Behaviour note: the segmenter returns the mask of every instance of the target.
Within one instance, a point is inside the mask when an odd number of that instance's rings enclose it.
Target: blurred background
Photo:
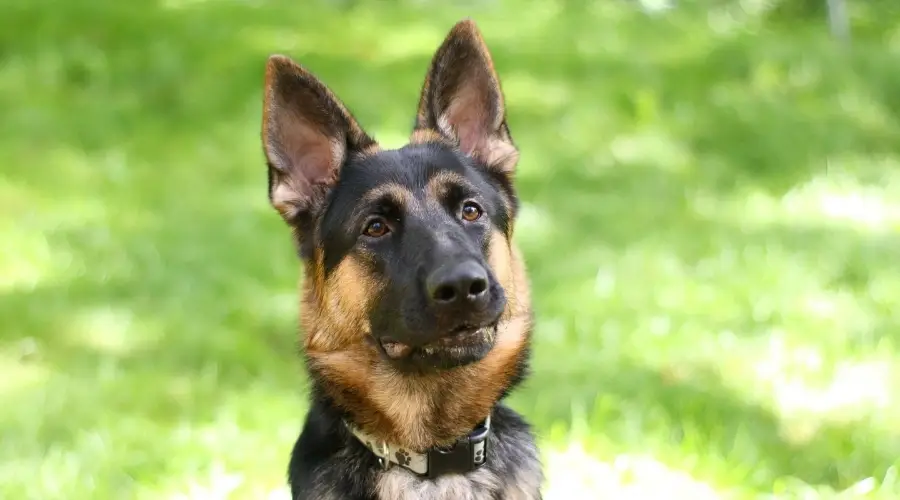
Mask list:
[[[506,91],[510,128],[522,151],[518,182],[524,205],[516,236],[528,260],[538,315],[532,378],[510,400],[536,427],[548,475],[546,499],[900,498],[900,41],[900,5],[894,0],[848,0],[831,25],[826,0],[464,0],[459,2],[315,0],[4,0],[0,5],[0,497],[7,499],[284,499],[287,458],[306,411],[305,380],[295,346],[299,268],[288,231],[267,202],[265,172],[259,137],[263,72],[268,54],[287,53],[322,77],[384,145],[399,146],[409,134],[419,89],[432,53],[454,22],[469,15],[480,23]]]

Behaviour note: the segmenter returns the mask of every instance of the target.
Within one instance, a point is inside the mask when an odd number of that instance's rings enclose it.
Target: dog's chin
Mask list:
[[[447,370],[476,363],[484,358],[494,346],[497,335],[497,323],[480,327],[462,327],[447,335],[427,344],[419,346],[410,346],[386,336],[378,337],[375,342],[383,357],[397,369],[403,372],[423,372]]]

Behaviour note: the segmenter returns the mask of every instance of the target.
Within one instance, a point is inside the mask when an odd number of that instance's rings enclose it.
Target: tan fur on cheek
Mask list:
[[[488,249],[488,262],[497,279],[502,287],[506,289],[512,285],[511,249],[504,235],[497,230],[493,230],[491,234]]]
[[[515,305],[513,314],[516,315],[528,314],[531,309],[530,283],[529,282],[525,262],[520,250],[517,246],[511,244],[510,249],[512,278],[512,282],[511,286],[515,294]]]
[[[366,269],[364,264],[353,256],[348,256],[339,264],[328,278],[318,274],[315,281],[321,284],[321,289],[313,292],[318,307],[322,309],[315,326],[317,330],[307,337],[307,349],[327,351],[340,349],[361,341],[369,333],[371,328],[368,318],[373,297],[379,294],[381,286]]]
[[[501,323],[498,327],[497,339],[494,348],[482,362],[485,370],[496,376],[501,375],[511,377],[512,373],[507,373],[512,367],[510,361],[519,355],[526,340],[525,334],[530,318],[523,316],[515,316],[509,320]]]
[[[521,266],[521,259],[507,240],[504,234],[494,229],[491,235],[488,248],[488,263],[496,278],[506,293],[508,305],[503,317],[508,318],[518,313],[523,305],[528,303],[527,284],[522,282],[524,278],[524,269],[519,269],[515,266]]]

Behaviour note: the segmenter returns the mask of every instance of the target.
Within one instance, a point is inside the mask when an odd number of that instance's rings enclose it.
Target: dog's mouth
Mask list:
[[[446,361],[450,358],[459,358],[480,357],[479,352],[488,350],[493,346],[497,333],[497,322],[489,325],[481,326],[464,324],[454,329],[447,334],[431,342],[422,345],[414,346],[401,342],[389,336],[379,337],[378,342],[385,355],[392,360],[440,358]]]

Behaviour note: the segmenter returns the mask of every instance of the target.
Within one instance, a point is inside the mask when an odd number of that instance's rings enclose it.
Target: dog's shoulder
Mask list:
[[[303,429],[292,450],[288,473],[288,479],[294,496],[293,500],[375,500],[372,491],[372,472],[374,459],[347,446],[347,437],[332,409],[320,403],[314,403],[308,413]]]
[[[501,402],[496,405],[492,417],[492,428],[496,438],[492,443],[490,461],[499,477],[503,478],[501,493],[497,498],[505,500],[541,500],[540,490],[544,480],[539,453],[531,427],[519,414]]]

